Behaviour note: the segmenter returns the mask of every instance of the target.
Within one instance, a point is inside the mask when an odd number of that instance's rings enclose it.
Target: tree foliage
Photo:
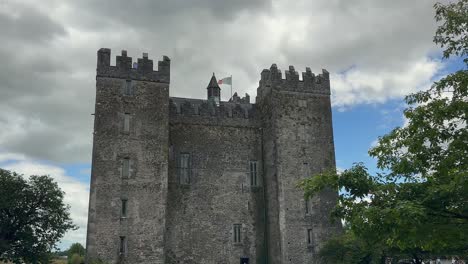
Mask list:
[[[436,20],[441,23],[433,40],[442,47],[444,58],[459,57],[464,61],[464,67],[434,83],[430,89],[409,95],[405,99],[408,106],[404,113],[407,121],[405,126],[396,128],[386,135],[379,138],[377,146],[369,151],[370,156],[376,158],[380,173],[371,174],[362,163],[357,163],[351,168],[340,174],[333,171],[323,173],[302,181],[299,186],[304,189],[306,198],[312,196],[324,189],[330,187],[342,190],[339,201],[333,212],[334,216],[345,220],[355,236],[369,243],[382,243],[385,247],[413,253],[417,255],[432,254],[468,254],[468,131],[467,127],[468,109],[468,0],[461,0],[455,3],[443,4],[438,3],[434,6],[436,10]]]
[[[385,256],[383,248],[380,244],[372,244],[355,236],[352,231],[349,231],[340,236],[332,237],[320,251],[320,256],[324,259],[326,263],[343,264],[351,263],[362,264],[381,263],[385,263]]]
[[[63,236],[67,230],[75,228],[70,218],[69,211],[69,207],[63,203],[63,193],[50,176],[31,176],[28,181],[20,175],[0,168],[0,259],[14,262],[15,263],[47,263],[51,251]]]
[[[78,253],[75,253],[73,254],[69,257],[68,262],[70,264],[80,264],[84,263],[84,256],[79,255]]]
[[[67,251],[68,264],[69,263],[79,263],[84,262],[84,257],[86,253],[86,251],[84,247],[79,243],[73,243]]]

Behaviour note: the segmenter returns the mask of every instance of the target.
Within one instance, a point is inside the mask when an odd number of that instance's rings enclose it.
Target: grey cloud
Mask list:
[[[183,23],[189,21],[196,21],[201,19],[214,20],[220,22],[227,22],[233,20],[241,13],[254,13],[256,14],[266,12],[271,9],[271,0],[229,0],[225,1],[213,0],[178,0],[164,1],[142,0],[133,2],[124,0],[108,1],[83,0],[74,2],[73,7],[80,10],[80,16],[83,14],[94,22],[92,23],[82,22],[79,24],[98,28],[107,27],[117,24],[129,25],[138,29],[164,30],[164,28],[172,28],[174,23]]]
[[[46,14],[40,12],[38,9],[18,4],[11,3],[9,6],[14,12],[13,14],[9,14],[0,12],[0,31],[2,34],[2,39],[7,42],[11,39],[37,43],[42,43],[47,41],[54,37],[66,34],[64,27],[53,20]]]
[[[315,63],[327,67],[333,71],[341,71],[353,65],[372,68],[377,67],[390,68],[403,67],[405,63],[410,63],[416,59],[426,56],[428,51],[437,47],[431,42],[436,26],[434,18],[433,1],[384,1],[363,0],[359,1],[321,1],[320,9],[315,9],[311,16],[316,15],[318,24],[322,19],[324,26],[306,28],[307,32],[294,32],[282,39],[281,50],[285,57],[300,64]],[[306,36],[306,42],[310,45],[298,46],[291,45],[289,38],[295,34],[302,34]]]
[[[143,0],[135,2],[121,0],[113,1],[63,1],[41,1],[41,9],[56,10],[55,14],[36,11],[36,2],[31,2],[31,7],[23,9],[15,19],[0,13],[0,20],[21,32],[14,32],[0,23],[0,34],[9,36],[5,44],[0,47],[0,55],[6,63],[0,64],[0,126],[12,129],[0,132],[0,147],[10,152],[26,154],[36,158],[67,162],[90,162],[92,135],[92,113],[94,109],[94,85],[97,48],[111,47],[113,60],[123,48],[135,59],[145,52],[155,61],[167,54],[171,59],[171,96],[204,98],[208,81],[213,70],[219,78],[232,74],[234,78],[234,90],[242,94],[248,92],[254,97],[261,70],[270,66],[274,61],[283,70],[293,64],[299,72],[309,66],[316,71],[326,67],[333,73],[356,66],[370,82],[342,94],[354,96],[352,100],[339,100],[345,103],[381,101],[402,93],[384,94],[372,82],[372,75],[388,71],[396,74],[425,57],[434,47],[431,41],[435,26],[433,19],[432,1],[423,0],[413,1],[361,0],[355,1],[333,0],[298,0],[293,3],[284,1],[250,0],[233,1],[203,0],[188,1],[178,0],[165,1]],[[230,98],[229,86],[222,86],[223,99]],[[350,81],[345,78],[341,82],[343,87]],[[31,18],[25,17],[26,12],[31,12]],[[30,33],[34,28],[31,23],[40,28]],[[335,81],[339,76],[331,74]],[[335,96],[340,97],[339,88]]]

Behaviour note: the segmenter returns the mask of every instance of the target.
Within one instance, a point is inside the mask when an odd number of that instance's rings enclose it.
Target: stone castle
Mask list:
[[[336,191],[324,192],[309,200],[304,200],[303,192],[296,187],[299,180],[310,175],[335,166],[329,74],[326,70],[315,76],[308,67],[302,74],[302,81],[292,65],[285,73],[285,79],[275,64],[261,72],[255,103],[251,103],[250,97],[239,98],[236,93],[228,102],[221,101],[221,91],[214,74],[208,84],[206,100],[169,97],[170,75],[170,59],[165,56],[158,62],[157,71],[153,71],[153,62],[146,53],[134,63],[124,50],[116,59],[116,66],[110,66],[111,50],[102,48],[97,53],[96,99],[87,242],[88,260],[99,259],[107,263],[158,264],[184,263],[189,264],[285,264],[320,263],[317,252],[326,239],[340,230],[340,224],[330,224],[328,217],[337,197]]]

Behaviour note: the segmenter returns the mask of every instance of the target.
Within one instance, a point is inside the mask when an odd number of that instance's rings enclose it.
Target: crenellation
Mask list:
[[[292,83],[293,85],[298,82],[299,82],[299,76],[297,70],[296,72],[294,66],[290,65],[292,66],[289,66],[289,70],[287,71],[285,71],[285,78],[288,83]]]
[[[250,100],[245,98],[249,98],[248,94],[243,98],[238,97],[236,93],[233,97],[234,99],[228,102],[221,102],[218,107],[213,101],[207,100],[176,98],[171,98],[170,103],[170,115],[175,117],[178,116],[185,116],[190,117],[197,116],[209,118],[251,118],[255,118],[254,111],[250,111],[256,104],[245,103]]]
[[[111,50],[107,48],[102,48],[98,50],[97,55],[97,68],[99,72],[99,69],[106,68],[110,67],[110,63],[111,59],[110,54],[111,56]]]
[[[116,65],[114,66],[110,65],[111,50],[107,48],[102,48],[98,50],[97,71],[97,77],[104,77],[125,79],[166,83],[170,83],[170,60],[167,56],[163,56],[163,60],[158,62],[158,70],[154,72],[153,65],[153,61],[148,58],[148,54],[144,53],[142,58],[138,58],[136,63],[132,63],[132,57],[127,56],[127,50],[122,50],[120,55],[116,56]]]
[[[158,72],[162,72],[160,73],[165,74],[169,75],[170,71],[170,60],[168,56],[163,56],[163,60],[162,61],[158,61]]]
[[[126,50],[122,50],[120,56],[116,56],[116,68],[123,72],[128,71],[131,69],[132,69],[132,57],[128,57],[127,55],[127,51]]]
[[[329,77],[329,73],[326,69],[322,69],[322,74],[321,74],[323,77],[323,79],[329,81],[330,79]]]
[[[330,95],[330,89],[329,72],[324,69],[322,70],[322,74],[316,76],[309,67],[306,67],[306,72],[302,72],[302,80],[299,79],[299,75],[293,66],[289,66],[289,69],[285,71],[285,79],[281,78],[281,71],[277,68],[276,64],[273,64],[270,69],[271,70],[265,69],[261,72],[261,79],[259,82],[259,86],[257,90],[257,100],[258,102],[262,101],[264,97],[270,94],[273,90],[282,91],[301,92],[315,94]]]
[[[282,74],[281,70],[279,70],[276,64],[272,64],[270,68],[270,78],[269,78],[272,84],[275,84],[281,81],[282,79]]]
[[[244,103],[246,103],[250,104],[250,95],[246,93],[245,95],[246,96],[241,99]]]
[[[139,58],[137,64],[137,69],[140,73],[144,74],[153,72],[153,60],[148,59],[148,55],[147,53],[143,53],[143,58]]]
[[[311,71],[310,67],[306,67],[306,72],[302,72],[302,77],[304,84],[305,87],[313,87],[313,86],[315,82],[315,74]]]

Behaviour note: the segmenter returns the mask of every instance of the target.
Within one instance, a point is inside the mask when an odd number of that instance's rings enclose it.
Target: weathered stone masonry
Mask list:
[[[207,88],[207,100],[169,97],[170,61],[166,56],[158,62],[157,71],[153,71],[153,62],[144,54],[134,66],[124,50],[116,60],[116,66],[110,66],[110,49],[99,49],[98,54],[96,85],[96,102],[92,169],[87,244],[88,257],[112,263],[224,263],[271,263],[321,263],[317,256],[318,249],[331,234],[339,231],[339,226],[330,224],[328,220],[329,210],[336,201],[336,192],[325,192],[307,202],[295,185],[302,178],[335,165],[331,115],[329,73],[325,71],[316,77],[308,67],[301,80],[291,65],[284,78],[275,65],[261,73],[256,102],[252,104],[249,96],[241,98],[236,95],[228,102],[220,102],[220,89],[213,74]]]

